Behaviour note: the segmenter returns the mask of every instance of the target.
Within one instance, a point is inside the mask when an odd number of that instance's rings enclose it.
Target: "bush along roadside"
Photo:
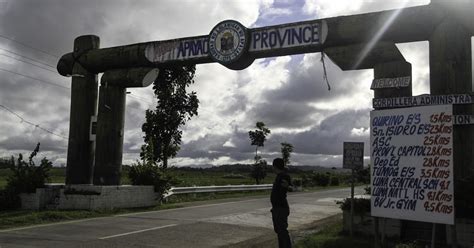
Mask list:
[[[128,175],[133,186],[134,185],[153,185],[155,191],[159,196],[160,199],[162,199],[164,194],[170,189],[172,185],[177,183],[175,178],[165,171],[165,170],[154,164],[145,162],[141,163],[138,160],[136,165],[132,166],[131,165]]]
[[[363,215],[367,213],[370,213],[371,208],[371,204],[370,199],[360,198],[354,198],[354,213],[359,215]],[[350,211],[351,207],[351,198],[346,198],[341,201],[339,201],[335,202],[340,206],[341,210],[346,211]]]
[[[12,163],[9,168],[11,172],[7,180],[7,184],[4,190],[0,190],[0,210],[9,210],[21,207],[21,202],[19,196],[22,193],[35,193],[37,188],[43,188],[49,180],[49,171],[52,166],[52,162],[45,158],[42,159],[39,166],[35,166],[34,158],[39,151],[40,143],[37,143],[36,147],[29,157],[27,162],[23,160],[23,155],[19,154],[18,158],[15,163]]]

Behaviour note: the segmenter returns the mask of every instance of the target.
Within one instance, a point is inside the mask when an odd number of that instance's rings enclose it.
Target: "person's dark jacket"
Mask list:
[[[286,172],[282,172],[278,174],[277,175],[273,184],[270,200],[273,208],[279,207],[284,208],[288,208],[289,210],[289,205],[287,199],[287,192],[292,190],[291,189],[291,185],[292,186],[290,177]],[[287,182],[289,186],[287,187],[282,186],[284,180]]]

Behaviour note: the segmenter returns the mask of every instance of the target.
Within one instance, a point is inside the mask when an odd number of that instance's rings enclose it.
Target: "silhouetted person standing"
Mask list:
[[[288,227],[288,217],[290,212],[288,203],[287,198],[287,192],[292,190],[291,178],[287,173],[284,164],[284,160],[281,158],[277,158],[273,160],[273,169],[277,175],[273,184],[271,195],[271,199],[272,209],[271,209],[274,231],[277,233],[279,246],[281,248],[291,248],[291,243],[289,233],[287,229]]]

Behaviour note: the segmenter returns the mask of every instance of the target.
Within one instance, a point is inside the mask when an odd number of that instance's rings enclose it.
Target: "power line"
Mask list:
[[[54,69],[56,69],[56,67],[49,64],[47,64],[41,61],[34,59],[31,58],[20,54],[3,48],[0,48],[0,50],[2,50],[18,56],[24,58],[28,59],[37,63],[44,65],[48,67],[50,67]]]
[[[44,50],[33,47],[32,46],[22,42],[16,40],[0,34],[0,36],[1,38],[9,40],[17,43],[25,47],[27,47],[34,50],[38,51],[44,54],[46,54],[55,58],[59,58],[59,56],[51,53]]]
[[[17,75],[34,80],[40,82],[51,85],[55,86],[69,90],[71,88],[57,84],[50,82],[39,79],[29,76],[19,73],[15,72],[2,68],[0,68],[0,71],[3,71],[11,73]]]
[[[40,82],[55,86],[60,87],[66,89],[71,89],[68,87],[64,86],[54,83],[47,81],[46,81],[29,76],[16,72],[12,71],[2,68],[0,68],[0,71],[4,71],[7,72],[24,77]],[[134,95],[131,93],[130,92],[129,96],[138,100],[142,102],[147,103],[152,105],[154,103],[147,99]],[[4,55],[5,54],[0,54],[0,55]],[[23,60],[22,62],[24,62]]]
[[[20,122],[24,122],[30,125],[40,129],[46,132],[56,136],[67,140],[68,138],[68,137],[55,133],[47,129],[42,127],[38,124],[33,123],[25,119],[21,116],[12,110],[3,105],[0,104],[0,107],[14,115],[22,121]]]
[[[6,54],[0,54],[2,56],[4,56],[9,58],[14,59],[21,62],[32,65],[45,70],[52,72],[56,74],[58,74],[58,72],[52,70],[35,64],[28,61],[22,60]]]

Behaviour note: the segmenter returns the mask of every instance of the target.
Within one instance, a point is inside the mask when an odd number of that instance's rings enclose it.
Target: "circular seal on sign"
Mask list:
[[[212,59],[222,64],[227,65],[231,64],[238,61],[243,54],[247,52],[249,42],[247,29],[243,25],[236,21],[232,20],[225,20],[216,25],[212,30],[209,35],[209,53]]]

